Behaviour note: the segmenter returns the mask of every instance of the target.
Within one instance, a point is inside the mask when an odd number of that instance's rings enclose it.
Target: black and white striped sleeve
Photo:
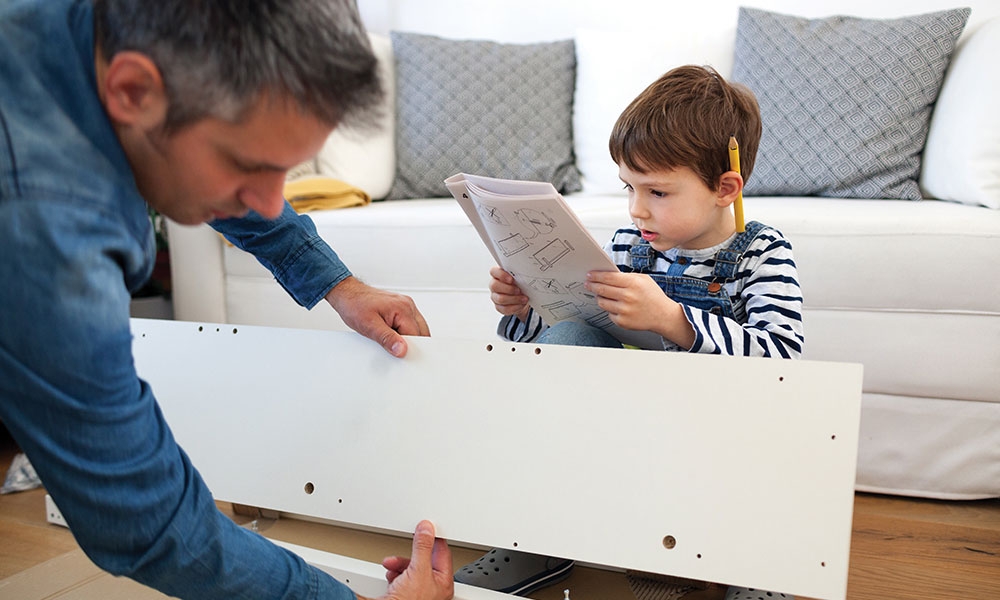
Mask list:
[[[548,327],[544,322],[539,314],[533,309],[529,309],[527,322],[521,321],[515,315],[510,315],[502,317],[498,326],[497,333],[505,339],[515,342],[532,342]]]
[[[694,352],[747,356],[797,358],[801,356],[804,339],[802,317],[802,296],[790,243],[774,230],[768,229],[759,235],[744,254],[736,278],[743,281],[738,301],[746,315],[746,322],[742,324],[736,320],[684,305],[687,318],[695,330],[696,338],[690,350]]]

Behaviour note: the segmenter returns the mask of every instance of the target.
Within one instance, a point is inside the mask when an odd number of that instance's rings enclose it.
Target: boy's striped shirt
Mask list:
[[[689,351],[732,355],[792,358],[800,357],[804,340],[801,314],[802,297],[790,243],[776,229],[765,227],[742,255],[733,280],[722,284],[732,300],[735,320],[687,305],[682,305],[688,320],[694,329],[697,338]],[[650,271],[665,275],[672,265],[682,259],[688,263],[684,271],[684,276],[711,282],[717,252],[733,243],[731,238],[716,247],[699,250],[672,249],[666,252],[658,252]],[[508,315],[502,318],[497,331],[501,336],[514,342],[532,342],[547,326],[533,309],[526,323]],[[639,231],[633,228],[624,228],[617,231],[605,249],[622,272],[633,272],[629,250],[642,242]],[[685,350],[664,339],[664,350],[683,351]]]

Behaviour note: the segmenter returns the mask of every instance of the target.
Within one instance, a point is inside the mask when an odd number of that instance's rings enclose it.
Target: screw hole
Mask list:
[[[492,344],[488,344],[486,347],[486,349],[488,352],[492,352],[493,350],[494,349]]]
[[[836,440],[836,435],[834,434],[832,435],[831,436],[831,440]]]
[[[516,542],[513,542],[513,547],[518,547],[518,542],[514,541]]]
[[[314,484],[311,482],[307,482],[304,487],[304,490],[307,495],[311,495],[314,492],[315,488]]]
[[[204,327],[203,326],[199,326],[198,329],[199,333],[200,332],[204,331]]]
[[[516,352],[516,347],[511,347],[511,352]]]
[[[233,328],[232,332],[233,334],[237,334],[237,328]]]
[[[662,542],[663,546],[667,549],[673,549],[676,545],[676,540],[673,535],[668,535],[663,538]]]
[[[822,561],[821,563],[821,567],[825,567],[826,565],[825,561]]]
[[[779,376],[778,380],[779,382],[783,382],[784,381],[784,377],[783,376]]]
[[[534,352],[536,355],[540,355],[542,350],[541,349],[536,347],[534,351]]]
[[[699,552],[696,556],[696,558],[700,559],[702,558],[702,554],[700,553]]]

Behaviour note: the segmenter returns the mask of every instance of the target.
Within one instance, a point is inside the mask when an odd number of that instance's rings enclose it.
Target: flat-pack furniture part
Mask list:
[[[356,333],[133,319],[134,353],[138,374],[152,386],[174,435],[203,475],[215,498],[358,527],[408,535],[420,519],[432,519],[440,536],[459,543],[507,548],[575,559],[585,563],[772,590],[821,599],[843,599],[846,593],[863,368],[852,364],[410,337],[408,356],[399,360]],[[310,552],[306,559],[344,578],[357,563]]]

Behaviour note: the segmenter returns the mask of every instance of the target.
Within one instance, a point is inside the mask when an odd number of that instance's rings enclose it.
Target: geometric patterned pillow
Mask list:
[[[396,64],[396,177],[387,199],[418,198],[449,196],[443,179],[460,172],[494,177],[550,182],[562,193],[581,190],[580,177],[573,155],[572,113],[575,78],[575,48],[572,40],[532,44],[504,44],[488,41],[454,40],[412,33],[390,32]]]
[[[748,195],[783,195],[920,200],[919,178],[922,153],[933,108],[957,40],[971,11],[964,8],[894,19],[865,19],[841,16],[808,19],[740,7],[732,78],[754,91],[761,109],[763,129],[755,167],[744,193]]]

